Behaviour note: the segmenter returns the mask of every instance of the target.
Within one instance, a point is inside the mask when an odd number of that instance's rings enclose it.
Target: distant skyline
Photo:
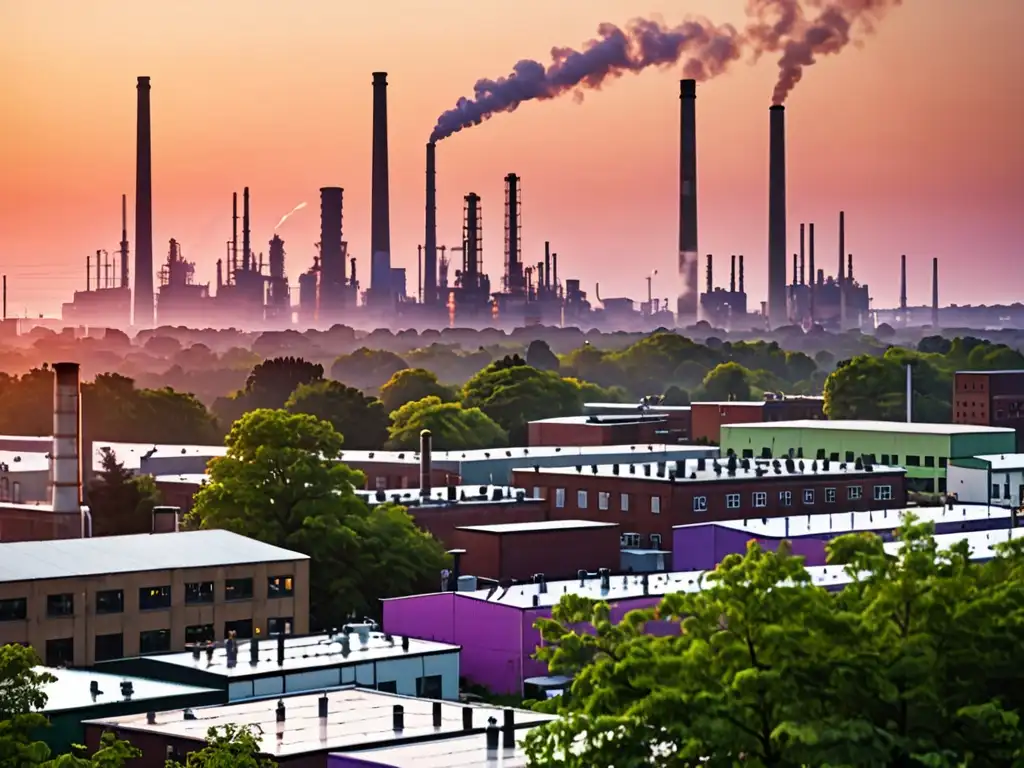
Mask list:
[[[152,77],[154,261],[162,265],[172,236],[196,265],[198,282],[212,282],[231,233],[231,192],[251,188],[254,250],[265,252],[276,225],[285,243],[290,283],[312,264],[319,233],[319,187],[345,187],[344,230],[365,288],[369,279],[371,71],[388,71],[392,265],[407,268],[409,294],[415,295],[417,246],[423,240],[424,146],[439,117],[482,78],[504,77],[521,58],[549,62],[551,47],[581,47],[604,21],[623,26],[638,15],[674,24],[694,15],[743,28],[745,0],[649,0],[646,5],[620,0],[523,0],[511,7],[460,0],[396,0],[379,6],[311,0],[290,4],[274,0],[157,2],[0,1],[0,26],[9,32],[0,56],[0,98],[6,106],[0,133],[0,271],[8,275],[8,311],[55,314],[85,283],[85,258],[102,248],[114,255],[120,235],[120,195],[129,195],[129,242],[133,243],[136,77]],[[1016,275],[1024,252],[1024,92],[1019,81],[1024,59],[1017,32],[1024,24],[1024,4],[1016,0],[904,0],[858,46],[818,59],[787,98],[788,252],[797,252],[800,222],[816,222],[816,265],[835,274],[838,212],[844,210],[856,278],[869,284],[876,308],[898,304],[900,254],[907,253],[910,305],[929,303],[931,258],[940,258],[940,303],[997,304],[1024,300]],[[646,298],[646,277],[655,269],[654,295],[674,302],[677,291],[679,97],[682,64],[617,79],[584,97],[532,102],[444,139],[437,150],[439,242],[451,246],[461,239],[462,197],[472,190],[482,195],[484,269],[498,287],[504,263],[503,178],[510,170],[522,176],[523,261],[536,264],[550,239],[562,278],[578,277],[589,296]],[[704,288],[704,254],[715,254],[717,285],[727,284],[729,255],[743,253],[751,308],[767,297],[768,110],[778,74],[778,54],[766,54],[753,64],[743,57],[725,74],[697,87],[700,289]]]

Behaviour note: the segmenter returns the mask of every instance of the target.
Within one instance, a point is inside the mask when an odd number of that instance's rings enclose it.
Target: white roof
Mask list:
[[[193,485],[204,485],[209,482],[209,475],[200,473],[196,474],[162,475],[154,476],[154,482],[171,484],[175,483]]]
[[[173,696],[187,696],[202,693],[218,693],[215,689],[197,687],[159,680],[104,673],[93,670],[80,670],[60,668],[37,667],[35,672],[46,672],[57,679],[52,682],[44,684],[41,691],[47,695],[47,701],[41,712],[54,712],[91,708],[125,701],[120,685],[124,681],[130,681],[132,685],[132,702],[150,699],[163,699]],[[91,695],[90,684],[94,681],[99,684],[99,692],[95,698]]]
[[[117,460],[123,464],[125,468],[136,472],[140,470],[143,458],[167,458],[173,456],[214,457],[225,456],[227,449],[222,445],[193,445],[171,444],[137,443],[93,441],[93,468],[99,468],[103,448],[108,448],[113,451]]]
[[[526,728],[516,731],[516,746],[510,749],[502,748],[500,739],[498,753],[488,753],[485,734],[429,741],[355,752],[339,753],[344,756],[362,761],[369,761],[366,765],[402,768],[527,768],[528,764],[523,746],[526,736],[533,728]]]
[[[722,430],[769,429],[812,429],[838,431],[851,431],[941,435],[951,436],[956,435],[996,433],[1015,433],[1011,428],[941,423],[908,422],[868,420],[820,420],[806,419],[798,420],[722,425]]]
[[[1006,454],[999,454],[981,455],[973,457],[988,464],[992,470],[1003,471],[1021,470],[1024,469],[1024,453],[1010,453]]]
[[[948,549],[961,541],[967,540],[971,553],[971,558],[975,560],[986,560],[995,557],[994,547],[998,544],[1024,537],[1024,529],[1018,528],[1007,528],[995,530],[942,534],[935,536],[936,544],[940,550]],[[885,546],[887,552],[894,555],[898,553],[902,542],[889,542]]]
[[[0,450],[0,465],[6,465],[8,473],[31,472],[49,472],[50,466],[50,461],[48,453],[40,453],[21,451],[12,451]]]
[[[483,525],[461,526],[456,530],[496,534],[512,534],[519,533],[608,528],[619,527],[618,523],[603,522],[573,519],[557,519],[541,521]]]

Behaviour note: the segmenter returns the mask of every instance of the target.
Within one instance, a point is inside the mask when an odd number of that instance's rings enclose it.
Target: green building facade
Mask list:
[[[827,459],[840,462],[868,458],[873,464],[906,467],[908,491],[946,492],[946,468],[949,461],[981,455],[1016,452],[1016,437],[1013,429],[968,425],[865,421],[831,421],[803,420],[799,421],[725,425],[721,426],[721,449],[724,455],[731,452],[742,458],[798,456],[808,459]]]

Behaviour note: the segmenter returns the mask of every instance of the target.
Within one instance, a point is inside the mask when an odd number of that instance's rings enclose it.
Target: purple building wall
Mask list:
[[[332,754],[328,755],[327,768],[391,768],[389,764],[347,756]]]

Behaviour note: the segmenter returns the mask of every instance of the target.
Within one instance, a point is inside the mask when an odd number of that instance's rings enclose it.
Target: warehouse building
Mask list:
[[[780,395],[773,394],[760,401],[746,401],[696,402],[691,404],[691,430],[693,442],[717,445],[721,443],[721,426],[732,424],[759,423],[807,419],[816,420],[824,419],[823,397]]]
[[[309,557],[219,529],[187,532],[6,543],[0,543],[0,643],[20,643],[34,646],[48,666],[89,666],[99,661],[183,649],[188,643],[225,637],[231,631],[244,639],[258,629],[274,634],[288,625],[295,634],[308,632]]]
[[[1012,429],[969,425],[844,420],[832,421],[802,420],[798,421],[722,426],[721,450],[725,453],[731,451],[740,457],[749,458],[766,456],[815,458],[850,463],[864,457],[872,463],[906,467],[907,490],[944,493],[947,488],[946,468],[948,461],[980,455],[1011,453],[1015,451],[1015,435]]]
[[[1024,507],[1024,453],[1007,453],[954,459],[950,463],[947,470],[948,477],[947,484],[948,492],[955,495],[960,502],[998,505],[1004,507]]]
[[[1014,429],[1017,437],[1016,451],[1024,451],[1024,370],[1001,370],[997,371],[958,371],[954,374],[953,395],[953,420],[956,424],[969,425],[981,425]]]
[[[532,447],[547,446],[587,446],[650,443],[673,444],[689,442],[689,432],[682,428],[671,428],[666,414],[637,413],[627,415],[603,414],[557,417],[528,422],[528,445]]]
[[[0,451],[0,502],[20,504],[24,503],[43,502],[50,500],[50,459],[47,453]]]

